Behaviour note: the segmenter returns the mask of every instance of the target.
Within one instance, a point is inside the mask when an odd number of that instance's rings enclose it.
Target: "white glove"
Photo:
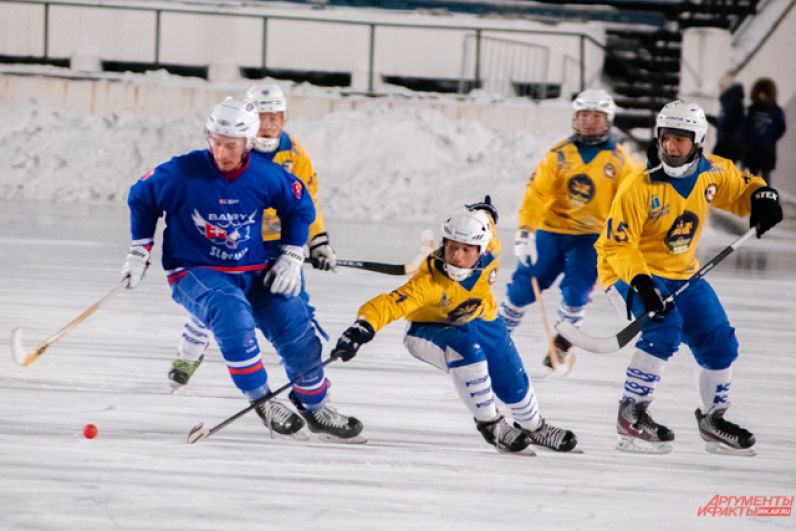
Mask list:
[[[142,280],[149,265],[149,259],[150,253],[145,247],[138,245],[132,245],[129,250],[125,261],[122,268],[122,281],[126,280],[126,288],[131,289],[136,288]]]
[[[282,253],[265,276],[263,282],[267,287],[270,283],[270,292],[277,294],[283,294],[289,296],[297,296],[301,290],[301,266],[304,261],[303,246],[282,245]]]
[[[518,229],[515,239],[514,246],[514,253],[521,262],[530,267],[537,261],[537,255],[535,233],[526,227]]]
[[[326,271],[330,270],[336,271],[336,255],[329,242],[329,238],[327,232],[322,232],[314,236],[309,243],[309,250],[313,268]]]

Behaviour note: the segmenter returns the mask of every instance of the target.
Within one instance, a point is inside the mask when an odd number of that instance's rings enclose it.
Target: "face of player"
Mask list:
[[[474,268],[479,258],[480,252],[478,245],[467,244],[446,239],[444,247],[444,258],[445,262],[455,267],[466,269],[470,269]]]
[[[259,113],[260,119],[260,127],[258,133],[258,137],[265,138],[270,138],[274,139],[278,137],[282,131],[285,121],[285,116],[284,112],[271,112],[267,113]]]
[[[606,114],[602,112],[589,110],[575,112],[575,121],[574,125],[579,134],[585,136],[592,136],[601,134],[608,128],[608,119]]]
[[[212,133],[208,135],[208,141],[211,153],[218,169],[223,172],[229,172],[241,168],[246,150],[246,138],[232,137]]]
[[[675,160],[689,156],[693,147],[693,141],[689,136],[668,132],[662,132],[660,140],[660,146],[663,153]]]

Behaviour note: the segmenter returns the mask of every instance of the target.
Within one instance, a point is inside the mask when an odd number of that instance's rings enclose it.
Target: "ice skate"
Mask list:
[[[559,334],[554,337],[553,343],[557,362],[557,367],[554,368],[549,351],[543,361],[543,365],[553,371],[560,376],[566,376],[574,366],[575,362],[575,355],[569,351],[572,345],[571,343]]]
[[[527,449],[531,442],[527,431],[508,424],[503,416],[500,414],[497,418],[491,421],[481,421],[475,420],[477,428],[484,438],[486,442],[496,447],[499,452],[506,453],[517,453]],[[530,449],[527,453],[534,455]]]
[[[308,436],[301,431],[305,424],[302,418],[281,401],[275,399],[271,399],[261,403],[255,407],[255,411],[261,419],[263,423],[269,430],[272,436],[276,435],[281,437],[302,440],[308,440]]]
[[[360,435],[363,429],[363,424],[357,418],[338,413],[335,408],[325,405],[317,411],[311,411],[305,408],[292,391],[289,398],[306,422],[310,431],[316,434],[320,440],[350,444],[361,444],[368,441]]]
[[[535,431],[523,430],[528,434],[531,443],[540,446],[556,451],[563,452],[568,452],[573,450],[576,446],[578,441],[576,436],[572,431],[554,426],[548,423],[543,419],[541,425]],[[517,423],[515,423],[515,427],[522,429]]]
[[[746,429],[724,419],[725,409],[718,409],[711,408],[707,413],[703,413],[698,407],[695,412],[701,438],[705,441],[705,448],[708,452],[727,455],[754,456],[756,452],[753,447],[756,441],[754,435]]]
[[[175,359],[172,364],[172,367],[168,374],[171,386],[174,392],[175,391],[188,383],[188,382],[203,360],[204,356],[202,353],[196,361],[186,361],[180,358]]]
[[[617,432],[619,436],[616,446],[616,450],[640,453],[663,454],[671,452],[672,446],[670,441],[674,441],[674,434],[669,428],[655,422],[647,412],[649,403],[637,403],[631,398],[624,398],[620,403],[617,424]]]

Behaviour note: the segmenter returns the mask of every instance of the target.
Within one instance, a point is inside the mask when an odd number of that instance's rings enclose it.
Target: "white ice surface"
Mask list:
[[[0,529],[129,530],[370,529],[794,529],[794,518],[697,517],[695,512],[715,495],[793,496],[796,492],[796,462],[794,458],[796,321],[796,235],[776,229],[769,238],[751,241],[708,275],[726,308],[743,348],[736,367],[729,418],[755,431],[759,455],[750,459],[706,454],[692,412],[698,405],[692,356],[683,348],[668,365],[651,412],[676,432],[675,450],[667,456],[640,456],[614,451],[616,410],[629,351],[600,356],[577,351],[577,364],[568,378],[535,379],[542,412],[551,421],[576,431],[583,455],[563,455],[540,451],[538,457],[503,456],[484,443],[445,375],[409,356],[401,345],[402,323],[389,326],[350,363],[333,363],[328,370],[335,406],[363,420],[367,445],[351,446],[272,440],[254,415],[247,415],[203,443],[186,445],[186,432],[199,421],[212,426],[247,405],[234,388],[215,345],[189,385],[176,395],[166,394],[166,378],[184,314],[171,300],[160,266],[154,265],[139,290],[122,292],[27,368],[14,366],[9,355],[0,355]],[[126,210],[119,206],[56,205],[7,201],[0,203],[0,337],[8,339],[12,326],[23,326],[31,349],[114,287],[128,242]],[[322,324],[334,338],[354,319],[358,306],[369,297],[397,286],[401,279],[353,270],[323,274],[307,268],[308,285]],[[420,224],[364,223],[332,219],[328,222],[340,257],[400,262],[415,255]],[[529,312],[516,338],[531,376],[542,374],[543,337],[537,308]],[[603,335],[624,326],[599,292],[589,310],[585,329]],[[704,257],[736,237],[711,230],[706,234]],[[270,346],[263,346],[274,387],[286,379]],[[496,292],[501,297],[514,260],[507,256]],[[87,422],[98,425],[99,437],[86,441],[80,432]],[[544,296],[551,315],[560,297],[554,288]]]

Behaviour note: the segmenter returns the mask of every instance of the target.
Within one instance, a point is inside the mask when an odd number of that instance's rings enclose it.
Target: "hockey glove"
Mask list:
[[[779,202],[779,194],[775,189],[766,186],[758,188],[752,195],[751,204],[750,227],[757,227],[757,237],[760,238],[764,233],[783,220],[783,213],[782,208]]]
[[[514,253],[521,262],[530,268],[536,262],[537,256],[535,233],[527,227],[521,227],[517,232],[514,244]]]
[[[375,333],[371,325],[365,319],[360,319],[342,333],[331,353],[332,359],[341,359],[346,362],[352,359],[363,344],[370,341],[374,338]]]
[[[489,213],[493,220],[496,226],[498,222],[498,215],[497,208],[492,204],[490,195],[486,195],[483,202],[481,202],[465,205],[466,208],[471,211],[478,210],[483,210]]]
[[[303,248],[299,246],[282,245],[282,253],[264,277],[263,282],[266,286],[270,286],[270,291],[275,294],[282,294],[288,296],[298,296],[301,290],[301,266],[304,260]]]
[[[641,298],[646,312],[655,312],[659,315],[663,315],[670,310],[670,305],[665,302],[660,290],[655,284],[651,276],[644,274],[639,274],[632,279],[631,285]],[[633,297],[633,291],[628,294],[627,303],[628,317],[631,313]]]
[[[313,268],[326,271],[336,271],[336,256],[334,251],[330,245],[328,234],[324,231],[314,236],[309,243],[309,250]]]
[[[145,247],[138,245],[132,245],[129,250],[125,261],[122,268],[122,281],[126,281],[126,288],[133,289],[139,285],[143,278],[147,269],[150,264],[149,259],[150,253]]]

